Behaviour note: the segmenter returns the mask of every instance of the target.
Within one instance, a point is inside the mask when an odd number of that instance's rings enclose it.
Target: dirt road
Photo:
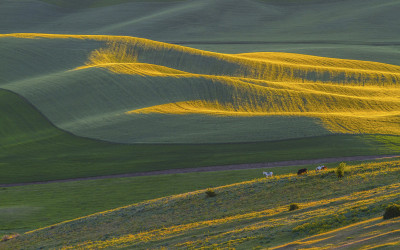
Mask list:
[[[141,172],[122,174],[87,177],[77,178],[57,180],[46,181],[32,182],[20,183],[4,184],[0,184],[0,187],[8,187],[29,185],[38,184],[59,183],[76,181],[93,180],[115,178],[133,177],[142,176],[160,175],[185,173],[204,172],[223,171],[230,170],[253,169],[259,169],[277,167],[296,166],[314,164],[320,164],[336,162],[349,161],[357,161],[370,160],[400,157],[400,155],[381,155],[379,156],[357,156],[347,157],[331,158],[327,158],[308,160],[298,160],[288,161],[272,162],[262,163],[242,164],[230,165],[216,166],[202,167],[179,169],[172,169],[155,171],[147,172]]]

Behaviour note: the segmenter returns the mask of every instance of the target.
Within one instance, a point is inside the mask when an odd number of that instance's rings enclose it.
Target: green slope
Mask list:
[[[1,38],[0,54],[2,55],[0,62],[0,86],[8,82],[40,77],[44,77],[48,75],[66,71],[73,69],[78,65],[83,65],[87,59],[91,51],[105,45],[104,42],[88,42],[76,39],[72,40],[57,40],[47,39],[43,40],[31,39],[25,39]]]
[[[277,176],[269,179],[264,178],[215,188],[216,197],[208,198],[203,190],[151,200],[69,221],[29,232],[9,242],[0,243],[0,246],[7,249],[18,248],[27,244],[33,248],[55,248],[66,246],[73,248],[113,248],[120,247],[142,249],[165,247],[170,248],[228,247],[242,249],[269,247],[283,247],[294,240],[302,240],[304,244],[314,245],[322,247],[331,244],[344,245],[358,240],[351,238],[345,238],[338,242],[335,231],[324,237],[324,235],[315,236],[328,231],[350,225],[357,229],[357,222],[364,222],[373,228],[364,228],[363,232],[379,236],[376,230],[380,224],[385,224],[381,217],[384,209],[389,203],[400,203],[400,186],[398,182],[398,176],[400,169],[399,161],[357,165],[347,169],[345,177],[340,179],[331,171],[317,173],[313,171],[304,176],[298,176],[294,173]],[[353,244],[358,247],[374,244],[383,244],[381,240],[398,242],[398,233],[377,239]],[[290,203],[297,203],[300,209],[288,212]],[[387,224],[398,223],[398,220],[388,220]],[[303,239],[314,235],[314,241]],[[363,238],[362,230],[357,237]]]
[[[392,140],[398,137],[382,136],[381,143],[372,137],[352,136],[337,136],[317,137],[269,142],[228,144],[174,145],[127,145],[110,143],[77,137],[57,129],[48,122],[36,109],[16,95],[0,89],[1,96],[0,103],[0,149],[0,184],[49,180],[104,175],[159,170],[165,169],[245,163],[344,156],[387,154],[398,152],[398,143]],[[392,148],[387,147],[393,141]]]
[[[168,115],[156,114],[129,116],[123,113],[133,109],[167,103],[195,99],[212,99],[218,97],[229,96],[230,88],[220,83],[205,79],[190,79],[154,78],[124,75],[118,75],[99,69],[88,69],[83,71],[65,72],[42,76],[21,81],[16,81],[2,86],[22,95],[35,105],[46,117],[59,127],[77,135],[115,142],[132,143],[152,142],[157,143],[203,143],[263,141],[326,135],[333,134],[327,131],[315,118],[274,116],[264,117],[224,117],[201,115]]]
[[[7,91],[1,90],[0,93],[0,105],[1,109],[0,122],[0,145],[5,146],[13,146],[18,144],[54,137],[62,133],[59,130],[55,128],[34,109],[27,104],[24,100]]]

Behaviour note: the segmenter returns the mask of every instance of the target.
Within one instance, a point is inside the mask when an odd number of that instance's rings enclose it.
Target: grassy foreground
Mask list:
[[[4,201],[0,204],[0,235],[15,232],[20,233],[94,213],[156,198],[224,185],[260,178],[263,171],[273,171],[275,175],[294,173],[301,167],[295,166],[262,169],[256,169],[180,174],[123,178],[83,181],[77,181],[62,183],[40,184],[2,188],[0,188],[0,200]],[[336,167],[337,163],[324,164],[330,168]],[[303,167],[314,169],[317,165],[308,165]],[[352,166],[360,162],[350,162]]]
[[[242,170],[196,173],[151,176],[82,181],[21,186],[0,188],[0,198],[2,202],[0,206],[0,233],[24,232],[90,214],[156,198],[224,185],[250,180],[261,177],[263,169]],[[288,167],[271,168],[267,171],[272,171],[276,174],[294,173],[298,166]],[[333,166],[336,164],[329,164],[326,166]],[[306,166],[312,168],[314,166]]]
[[[75,248],[80,247],[100,249],[106,247],[132,247],[141,249],[163,247],[172,248],[203,247],[207,248],[224,247],[234,247],[242,249],[265,247],[280,247],[293,241],[364,221],[376,223],[379,228],[384,207],[388,204],[400,202],[400,187],[399,183],[400,161],[363,164],[348,167],[344,177],[340,179],[331,171],[317,173],[313,171],[303,177],[292,173],[279,175],[267,180],[264,178],[215,188],[216,197],[207,198],[204,190],[147,201],[129,206],[96,214],[26,233],[15,239],[0,244],[5,249],[17,248],[28,244],[33,248],[43,247],[47,248],[60,247]],[[290,203],[297,203],[301,209],[288,211]],[[327,246],[332,243],[326,236],[319,247]],[[377,240],[367,241],[368,245],[382,244],[378,236]],[[346,242],[335,242],[336,246],[351,242],[353,238],[348,238]],[[387,239],[393,243],[393,236]]]

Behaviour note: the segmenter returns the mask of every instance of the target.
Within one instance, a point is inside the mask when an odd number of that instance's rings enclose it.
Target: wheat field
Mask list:
[[[374,62],[329,58],[289,53],[267,52],[236,54],[227,54],[211,52],[134,37],[93,35],[65,35],[26,33],[0,35],[0,38],[60,40],[76,40],[101,42],[99,48],[91,51],[83,64],[64,71],[64,75],[56,74],[58,80],[81,74],[102,79],[98,70],[102,70],[117,82],[123,76],[127,86],[110,86],[108,79],[103,83],[107,85],[101,94],[106,95],[109,87],[122,94],[130,88],[130,96],[126,95],[120,100],[111,100],[116,106],[111,115],[125,118],[134,117],[141,118],[151,115],[175,115],[187,117],[198,115],[205,117],[273,117],[302,117],[313,119],[331,133],[370,134],[400,134],[399,118],[400,110],[400,66]],[[96,123],[107,118],[111,111],[95,110],[95,114],[84,113],[77,122],[84,126],[91,122]],[[153,95],[148,91],[156,92],[151,100],[145,100],[139,93],[137,87],[132,87],[132,82],[147,86],[146,95]],[[11,84],[5,85],[15,91],[15,85]],[[108,122],[107,126],[112,129],[113,125]],[[169,88],[161,92],[160,88]],[[74,101],[88,101],[78,99]],[[40,82],[38,87],[43,86]]]

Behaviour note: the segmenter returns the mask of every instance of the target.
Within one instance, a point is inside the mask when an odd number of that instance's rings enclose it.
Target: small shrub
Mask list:
[[[342,162],[343,163],[340,163],[336,170],[336,174],[338,178],[340,178],[344,177],[345,170],[346,166],[346,163]]]
[[[213,189],[207,189],[207,191],[205,192],[208,198],[209,197],[215,197],[217,195]]]
[[[393,218],[398,217],[400,216],[400,205],[394,204],[387,206],[384,213],[383,218],[384,219],[389,219]]]
[[[1,242],[7,241],[17,237],[20,236],[19,234],[15,233],[14,234],[8,235],[4,235],[0,241]]]
[[[290,203],[289,210],[290,211],[291,211],[299,209],[299,208],[298,204],[294,203],[292,203],[291,205]]]

